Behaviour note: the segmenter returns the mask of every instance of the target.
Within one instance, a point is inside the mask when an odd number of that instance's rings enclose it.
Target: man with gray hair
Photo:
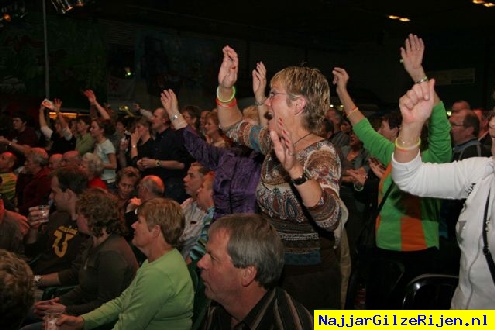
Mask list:
[[[18,201],[18,207],[19,211],[22,215],[27,216],[29,207],[37,206],[41,204],[47,204],[48,202],[51,188],[51,182],[50,171],[48,167],[49,156],[45,150],[41,148],[32,148],[25,153],[26,158],[25,163],[24,170],[29,177],[29,179],[25,181],[25,185],[18,184],[16,190]]]
[[[212,300],[202,329],[229,329],[233,327],[242,329],[313,329],[313,317],[301,304],[296,301],[283,289],[275,286],[279,279],[284,265],[284,247],[275,229],[269,224],[267,220],[256,214],[231,214],[216,220],[211,226],[209,232],[209,238],[206,248],[207,252],[198,263],[205,286],[205,295]]]

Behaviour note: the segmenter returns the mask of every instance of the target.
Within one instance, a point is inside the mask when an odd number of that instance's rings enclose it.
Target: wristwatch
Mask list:
[[[293,179],[291,179],[291,181],[294,185],[298,186],[306,182],[309,178],[307,172],[304,170],[302,174],[299,178]]]
[[[34,283],[36,287],[40,287],[42,284],[42,276],[40,275],[35,275],[34,278]]]
[[[161,161],[157,159],[156,162],[156,166],[159,167],[161,166],[160,162]]]

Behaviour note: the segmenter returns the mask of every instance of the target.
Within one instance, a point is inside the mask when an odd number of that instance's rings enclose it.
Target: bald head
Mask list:
[[[12,153],[7,151],[0,154],[0,173],[4,173],[13,172],[17,159],[17,157]]]
[[[68,151],[63,154],[62,159],[60,166],[74,166],[79,167],[81,164],[82,159],[78,151],[74,150],[72,151]]]

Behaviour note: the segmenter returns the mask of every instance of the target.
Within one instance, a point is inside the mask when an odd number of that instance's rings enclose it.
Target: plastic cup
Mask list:
[[[61,311],[54,310],[50,310],[45,313],[44,319],[43,317],[44,323],[44,330],[60,330],[59,326],[56,325],[56,321],[61,317],[62,313]]]
[[[38,208],[39,212],[37,217],[35,219],[31,219],[30,221],[30,225],[32,226],[37,225],[48,222],[49,220],[49,213],[50,205],[39,205]]]

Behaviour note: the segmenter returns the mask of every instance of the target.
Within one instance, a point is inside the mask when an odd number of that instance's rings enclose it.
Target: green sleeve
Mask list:
[[[353,129],[356,135],[363,143],[364,148],[368,151],[369,155],[376,158],[386,167],[390,163],[392,154],[394,150],[394,143],[385,138],[372,127],[368,119],[364,118],[354,125]]]
[[[148,268],[140,276],[136,278],[132,286],[127,289],[119,298],[113,300],[94,311],[83,316],[88,329],[110,322],[119,318],[113,329],[146,329],[149,323],[166,301],[170,299],[174,291],[170,284],[174,282],[168,276],[158,269],[154,268]],[[125,301],[125,310],[122,310],[122,301]]]
[[[439,163],[447,163],[452,161],[451,131],[451,126],[447,116],[443,102],[441,102],[434,107],[428,123],[428,143],[429,141],[428,148],[422,152],[422,159],[424,162]]]

